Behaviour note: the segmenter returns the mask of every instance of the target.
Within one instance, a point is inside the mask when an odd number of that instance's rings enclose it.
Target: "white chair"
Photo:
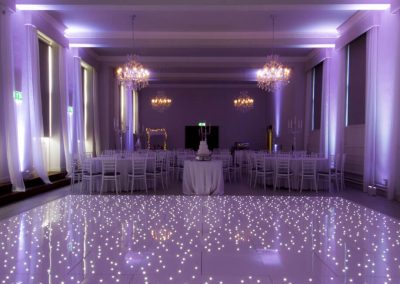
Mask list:
[[[71,160],[71,168],[70,172],[71,180],[71,187],[73,191],[74,187],[75,183],[80,182],[81,182],[82,178],[82,170],[80,160],[76,158],[73,158],[72,162]]]
[[[290,168],[290,161],[289,157],[283,156],[279,156],[276,158],[275,169],[274,190],[275,191],[278,184],[280,189],[280,180],[284,179],[285,180],[287,181],[289,193],[291,190],[291,180],[293,176],[293,173]]]
[[[255,173],[254,186],[255,188],[258,179],[260,179],[262,182],[265,191],[266,189],[267,183],[267,179],[270,179],[273,184],[274,180],[274,171],[272,166],[271,163],[273,161],[271,158],[267,157],[263,154],[258,154],[256,155],[255,156]]]
[[[83,191],[83,187],[85,183],[89,185],[89,194],[92,194],[93,190],[93,185],[97,183],[95,182],[101,177],[101,173],[93,170],[93,161],[91,158],[87,158],[83,160],[82,167],[82,177],[81,190],[81,194]]]
[[[304,181],[309,180],[311,181],[315,191],[318,192],[317,181],[316,164],[316,160],[311,158],[303,158],[301,162],[300,184],[300,192],[302,192],[304,183]]]
[[[253,183],[253,177],[255,177],[255,168],[254,153],[248,153],[246,157],[247,161],[246,165],[247,167],[247,181],[250,187]]]
[[[147,184],[146,174],[147,164],[147,155],[142,155],[144,156],[136,156],[132,158],[132,165],[131,172],[128,173],[128,186],[130,186],[131,194],[132,194],[135,189],[135,182],[139,182],[139,185],[143,184],[145,189],[146,193],[148,193]]]
[[[216,156],[216,159],[222,160],[223,168],[223,170],[224,180],[228,180],[230,184],[231,182],[231,158],[230,154],[220,154]]]
[[[155,154],[155,153],[149,154],[147,162],[146,178],[152,181],[153,186],[153,190],[156,192],[157,179],[161,180],[162,187],[164,190],[163,174],[162,170],[163,164],[163,160],[160,156]]]
[[[346,156],[347,156],[346,154],[342,154],[340,157],[340,160],[338,160],[338,167],[336,172],[337,178],[340,182],[340,190],[343,190],[345,185],[344,182],[344,174],[345,168]]]
[[[318,171],[317,176],[317,182],[319,185],[320,180],[328,182],[328,187],[330,193],[331,191],[331,187],[332,183],[335,183],[336,189],[337,191],[338,189],[338,181],[337,168],[338,164],[337,161],[337,157],[334,155],[330,155],[328,159],[328,164],[324,166],[327,168],[321,171]]]
[[[237,150],[234,154],[234,161],[232,167],[234,180],[236,181],[241,180],[242,176],[243,158],[243,153],[239,153]]]
[[[190,157],[188,154],[181,153],[177,155],[177,159],[176,174],[176,178],[177,180],[181,180],[183,176],[184,161]]]
[[[113,185],[114,183],[116,194],[118,194],[119,186],[119,180],[120,174],[117,170],[117,162],[115,158],[111,158],[109,159],[103,159],[102,162],[102,173],[101,178],[102,178],[100,195],[102,193],[104,188],[104,184],[107,182],[112,182]]]
[[[162,169],[161,167],[162,173],[162,177],[166,188],[168,188],[169,182],[169,174],[170,170],[169,165],[169,152],[167,151],[161,151],[157,153],[158,157],[158,158],[162,160]]]

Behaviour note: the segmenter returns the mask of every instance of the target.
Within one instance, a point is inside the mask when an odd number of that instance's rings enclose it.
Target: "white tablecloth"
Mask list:
[[[222,167],[223,165],[221,160],[204,161],[200,161],[184,160],[183,181],[183,193],[190,195],[196,194],[197,195],[222,195],[224,192],[224,182],[223,171]]]

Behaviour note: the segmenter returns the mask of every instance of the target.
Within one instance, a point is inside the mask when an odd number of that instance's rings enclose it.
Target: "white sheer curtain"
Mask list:
[[[98,93],[97,88],[98,78],[97,73],[95,69],[93,69],[93,110],[94,126],[94,130],[95,150],[96,154],[98,157],[101,153],[100,134],[100,126],[99,107],[100,107]]]
[[[43,130],[43,124],[42,111],[40,87],[40,77],[38,43],[37,31],[35,27],[29,24],[25,25],[26,44],[25,49],[25,66],[28,102],[29,106],[30,132],[30,141],[33,167],[39,177],[46,183],[50,183],[47,173],[44,159],[42,146]]]
[[[71,166],[71,162],[69,150],[68,124],[68,107],[69,103],[68,92],[68,87],[67,64],[67,57],[65,48],[59,47],[58,51],[59,63],[59,84],[60,106],[60,110],[62,133],[63,143],[66,167],[68,174],[70,174]]]
[[[73,60],[73,143],[74,145],[73,150],[73,154],[78,157],[82,157],[85,153],[84,127],[83,112],[83,105],[82,82],[82,74],[81,59],[75,56],[72,60]]]
[[[1,102],[0,107],[0,112],[4,117],[4,123],[1,127],[5,133],[5,137],[8,168],[10,178],[14,191],[24,191],[25,187],[20,169],[18,151],[17,124],[15,110],[15,103],[13,98],[14,84],[14,73],[12,44],[11,27],[11,10],[0,4],[0,86],[0,98]]]
[[[125,136],[125,149],[129,151],[133,151],[133,130],[134,132],[133,125],[133,92],[134,91],[125,89],[126,90],[124,94],[125,96],[124,100],[125,104],[124,106],[125,110],[124,109],[125,119],[125,123],[127,130]]]
[[[392,15],[394,23],[392,27],[396,36],[396,37],[393,41],[395,45],[393,49],[397,51],[395,58],[393,58],[393,62],[395,66],[394,74],[395,80],[393,80],[394,86],[394,100],[393,104],[394,112],[393,123],[391,131],[393,134],[392,148],[394,149],[394,153],[390,157],[389,183],[388,184],[388,199],[396,199],[400,202],[400,177],[399,173],[400,161],[400,114],[399,110],[400,104],[400,63],[399,65],[400,59],[400,10],[398,10],[397,13]]]
[[[327,157],[329,149],[329,139],[330,141],[329,131],[330,123],[329,125],[330,109],[330,97],[331,91],[330,93],[331,65],[331,58],[326,58],[323,63],[323,72],[322,93],[321,116],[320,140],[320,153],[326,157]]]
[[[311,114],[312,94],[312,69],[307,72],[306,76],[307,80],[306,84],[305,109],[305,115],[304,122],[305,120],[304,127],[304,149],[308,151],[308,142],[310,133],[311,125]]]
[[[346,48],[342,48],[341,50],[333,50],[331,60],[331,84],[330,107],[330,125],[329,135],[330,139],[329,144],[329,152],[331,155],[340,154],[344,153],[344,139],[345,117],[345,112],[346,82]]]
[[[377,79],[378,57],[378,28],[373,28],[367,32],[367,42],[366,51],[367,55],[366,78],[366,106],[365,129],[364,163],[363,184],[364,191],[367,191],[368,186],[376,183],[375,177],[376,155],[376,136],[377,102]]]

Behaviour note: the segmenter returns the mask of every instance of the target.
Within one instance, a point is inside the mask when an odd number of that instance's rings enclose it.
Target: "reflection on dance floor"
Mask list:
[[[400,283],[400,222],[384,215],[338,197],[234,196],[203,197],[197,196],[88,196],[72,195],[49,203],[6,220],[0,222],[0,260],[0,283],[261,283],[382,283],[387,282]]]

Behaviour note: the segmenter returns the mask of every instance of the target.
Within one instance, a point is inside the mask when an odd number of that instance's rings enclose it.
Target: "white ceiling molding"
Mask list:
[[[8,9],[14,12],[15,12],[16,9],[15,0],[0,0],[0,9]]]
[[[180,68],[187,67],[191,67],[195,66],[199,68],[205,67],[206,68],[220,67],[222,66],[228,68],[261,68],[267,57],[193,57],[155,56],[140,56],[140,61],[144,64],[151,64],[157,66],[167,67],[171,68],[176,67]],[[104,64],[115,67],[120,64],[126,61],[126,56],[98,56],[97,59]],[[308,57],[280,57],[280,60],[285,63],[303,63],[307,61]]]
[[[202,40],[207,39],[235,39],[250,40],[254,39],[271,40],[273,36],[272,32],[259,31],[255,32],[251,31],[241,32],[231,32],[225,31],[221,32],[209,31],[201,32],[195,31],[191,32],[171,31],[164,32],[154,31],[139,31],[135,33],[135,39],[139,40],[154,39],[165,39],[169,40],[190,39],[198,39]],[[78,31],[77,32],[66,30],[65,36],[70,39],[114,39],[127,39],[131,40],[132,35],[132,31],[95,32],[89,31],[86,32]],[[275,32],[275,40],[292,38],[299,39],[335,39],[339,37],[339,32],[311,32],[307,33],[303,32]]]
[[[386,9],[391,0],[364,0],[357,3],[348,3],[342,0],[315,0],[301,1],[301,3],[297,0],[269,0],[267,4],[265,0],[248,1],[242,0],[232,0],[222,5],[219,1],[185,1],[185,4],[178,0],[174,1],[169,1],[167,5],[163,0],[144,0],[140,1],[136,0],[134,4],[127,0],[123,1],[101,0],[85,0],[79,1],[59,0],[55,3],[51,0],[34,1],[30,0],[16,0],[17,8],[23,10],[65,10],[86,9],[91,11],[102,10],[112,11],[125,10],[130,10],[138,12],[143,11],[237,11],[261,11],[310,10],[339,10],[346,11],[369,10],[379,10]]]
[[[46,13],[45,12],[41,13],[33,13],[25,11],[26,12],[17,11],[17,13],[24,13],[24,18],[26,23],[32,24],[40,31],[48,37],[52,39],[51,40],[64,47],[68,47],[69,43],[67,38],[64,37],[64,31],[66,27],[61,23]]]
[[[337,38],[286,38],[271,40],[273,39],[259,38],[234,38],[228,39],[218,38],[198,39],[194,38],[182,39],[161,38],[143,39],[135,43],[135,48],[186,48],[190,47],[201,48],[205,48],[209,47],[216,48],[228,48],[226,49],[242,47],[250,48],[322,48],[330,47],[334,45]],[[84,47],[115,48],[130,48],[133,42],[129,39],[101,38],[70,38],[69,41],[71,47]]]
[[[338,49],[342,48],[355,39],[372,28],[380,25],[380,12],[376,11],[359,11],[347,21],[338,28],[340,36],[336,41],[336,48]]]
[[[188,84],[182,83],[178,84],[178,83],[152,82],[146,89],[143,90],[149,89],[160,88],[189,88],[193,89],[194,88],[202,88],[206,89],[213,88],[211,89],[220,88],[240,88],[251,89],[260,90],[255,83],[249,81],[247,84],[239,83],[226,82],[222,83],[186,83]]]
[[[392,0],[391,7],[391,12],[394,13],[398,13],[400,10],[400,0]]]
[[[320,63],[324,61],[326,59],[331,57],[332,53],[332,48],[328,49],[316,49],[311,52],[305,64],[305,71],[309,71],[310,70]]]

